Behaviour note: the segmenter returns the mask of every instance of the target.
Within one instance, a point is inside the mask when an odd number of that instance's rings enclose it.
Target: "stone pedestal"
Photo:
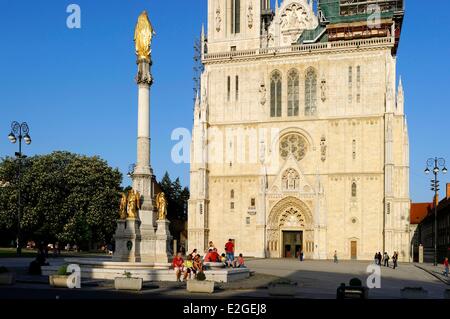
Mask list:
[[[172,255],[170,248],[171,242],[173,238],[170,234],[169,227],[170,222],[167,220],[157,220],[156,243],[156,263],[167,263],[171,261]]]
[[[122,262],[141,262],[141,240],[140,221],[135,219],[128,219],[126,220],[118,220],[116,232],[114,236],[115,242],[115,251],[113,257],[113,261]]]

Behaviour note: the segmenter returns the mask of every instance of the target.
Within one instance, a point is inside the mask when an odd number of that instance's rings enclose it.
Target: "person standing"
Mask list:
[[[398,253],[396,252],[394,252],[393,256],[392,260],[393,258],[393,269],[396,269],[398,265],[397,263],[398,259]]]
[[[378,265],[378,253],[375,253],[374,260],[375,265]]]
[[[335,249],[334,256],[334,263],[338,263],[338,259],[337,252]]]
[[[446,277],[449,277],[449,260],[447,256],[444,261],[444,271],[443,275]]]
[[[381,252],[378,252],[378,257],[377,258],[378,260],[378,264],[381,268],[382,260],[382,256]]]
[[[234,261],[234,244],[232,240],[233,239],[229,239],[227,243],[225,245],[225,251],[229,265],[232,265]]]
[[[389,267],[389,261],[390,257],[389,256],[386,251],[385,253],[384,251],[383,261],[384,259],[384,265],[385,267]]]

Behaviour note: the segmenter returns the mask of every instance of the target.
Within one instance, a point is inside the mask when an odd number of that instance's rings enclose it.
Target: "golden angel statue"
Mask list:
[[[151,45],[153,36],[156,34],[151,23],[149,19],[146,11],[143,11],[139,17],[136,25],[134,37],[136,53],[139,59],[143,58],[148,59],[150,55],[151,51]]]
[[[158,210],[159,215],[158,219],[161,220],[165,220],[167,216],[167,201],[164,192],[160,192],[156,197],[156,206]]]
[[[128,217],[126,218],[133,219],[138,219],[138,211],[141,207],[140,202],[140,196],[139,192],[132,190],[131,189],[128,193],[127,204],[128,202],[127,213]]]
[[[120,218],[121,220],[125,220],[127,217],[127,195],[125,193],[121,193],[120,208]]]

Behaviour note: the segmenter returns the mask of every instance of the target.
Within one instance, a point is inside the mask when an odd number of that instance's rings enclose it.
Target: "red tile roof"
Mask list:
[[[432,208],[433,203],[413,203],[411,204],[410,217],[410,224],[420,224],[428,214],[429,212]]]

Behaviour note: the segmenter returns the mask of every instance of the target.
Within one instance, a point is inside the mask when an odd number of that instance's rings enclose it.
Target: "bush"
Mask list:
[[[356,278],[352,278],[354,279],[351,279],[349,283],[351,285],[349,286],[356,287],[362,287],[362,283],[360,279]]]
[[[65,276],[70,274],[67,271],[67,265],[63,265],[58,269],[57,274],[57,275],[61,276]]]
[[[205,276],[204,272],[199,272],[196,277],[196,280],[201,281],[205,281],[206,279],[206,274]]]
[[[5,267],[4,266],[0,266],[0,274],[7,273],[10,271]]]

